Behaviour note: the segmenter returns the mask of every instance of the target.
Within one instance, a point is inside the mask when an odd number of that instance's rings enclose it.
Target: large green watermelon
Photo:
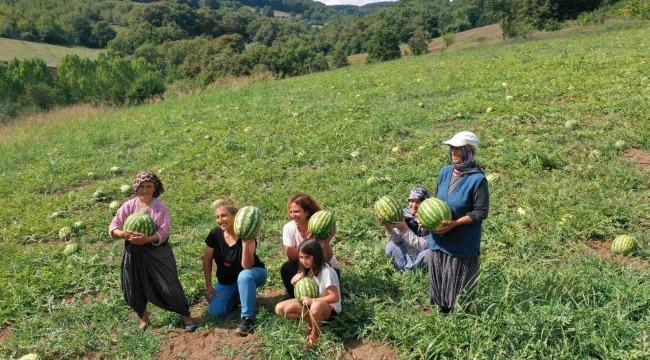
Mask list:
[[[319,295],[319,288],[317,283],[311,278],[307,277],[304,277],[296,283],[294,287],[294,293],[295,297],[299,302],[302,306],[302,297],[304,296],[316,299]]]
[[[262,213],[260,209],[254,206],[245,206],[238,211],[235,217],[234,224],[234,230],[237,236],[243,240],[241,241],[248,241],[252,240],[257,236],[262,224]]]
[[[401,221],[403,220],[403,213],[397,201],[394,197],[387,195],[388,196],[383,196],[375,202],[374,209],[375,213],[381,220],[384,225],[389,225],[394,222]]]
[[[313,214],[310,218],[308,222],[308,230],[316,240],[323,240],[327,239],[332,231],[336,224],[336,221],[333,213],[325,210],[321,210]]]
[[[623,255],[627,255],[633,252],[635,248],[635,241],[633,237],[628,235],[619,235],[613,240],[611,247],[611,251],[615,254]]]
[[[148,214],[140,212],[136,212],[129,216],[124,223],[123,230],[128,231],[133,231],[144,234],[148,236],[152,236],[155,232],[156,226],[154,220]]]
[[[451,210],[446,202],[437,198],[432,197],[424,200],[420,205],[417,212],[418,218],[423,227],[432,230],[434,230],[442,224],[442,221],[451,220],[452,215]]]

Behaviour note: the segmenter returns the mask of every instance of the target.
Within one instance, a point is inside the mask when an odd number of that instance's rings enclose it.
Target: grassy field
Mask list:
[[[16,358],[33,351],[45,359],[102,358],[164,359],[225,358],[352,358],[359,341],[390,351],[391,357],[410,359],[465,358],[508,359],[642,359],[650,357],[649,208],[650,184],[637,159],[650,152],[650,57],[649,24],[621,22],[566,30],[537,39],[435,54],[281,80],[222,88],[137,107],[109,110],[77,109],[18,122],[0,129],[0,293],[0,358]],[[410,188],[419,184],[434,190],[439,169],[449,161],[441,142],[460,130],[473,130],[481,140],[477,157],[488,173],[497,173],[501,180],[490,184],[490,217],[484,222],[481,277],[472,312],[445,316],[429,306],[427,273],[393,274],[383,252],[387,239],[373,218],[372,203],[386,193],[404,201]],[[119,276],[121,244],[107,237],[110,200],[125,201],[118,188],[146,168],[158,172],[167,190],[161,198],[169,205],[173,221],[171,237],[182,283],[192,304],[192,315],[203,324],[195,334],[181,334],[179,316],[153,307],[152,328],[138,337],[129,333],[138,321],[122,300]],[[279,269],[283,261],[281,237],[287,199],[297,190],[310,193],[337,216],[339,230],[333,249],[342,266],[343,312],[327,330],[319,345],[303,353],[306,327],[274,316],[273,305],[283,297]],[[209,204],[216,198],[230,198],[242,205],[256,205],[265,212],[258,253],[269,267],[269,281],[260,292],[256,335],[243,341],[232,336],[239,312],[221,320],[206,316],[201,264],[205,236],[214,223]],[[612,256],[607,247],[618,234],[632,234],[640,245],[631,257]],[[80,252],[65,257],[58,229],[82,221],[74,241],[80,244]],[[107,201],[95,201],[92,194],[102,188],[108,195]],[[119,165],[125,172],[116,176],[108,170]],[[397,154],[390,150],[399,144],[404,150]]]
[[[4,38],[0,38],[0,60],[10,60],[14,58],[22,59],[34,57],[38,57],[43,59],[47,65],[54,66],[58,66],[62,58],[67,54],[76,54],[83,58],[96,59],[103,50],[86,48],[77,46],[71,47],[42,43],[33,42]]]

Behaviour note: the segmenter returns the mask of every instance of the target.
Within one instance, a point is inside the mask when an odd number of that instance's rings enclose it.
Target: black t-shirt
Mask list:
[[[206,245],[214,249],[213,257],[217,265],[216,275],[220,284],[225,285],[236,283],[239,273],[244,270],[241,264],[243,247],[241,239],[238,239],[236,243],[231,247],[226,242],[222,229],[216,226],[207,237],[205,241]],[[264,264],[255,252],[254,259],[254,267],[266,268]]]

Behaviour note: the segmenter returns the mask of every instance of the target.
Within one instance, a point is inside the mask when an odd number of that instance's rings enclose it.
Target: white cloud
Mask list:
[[[325,4],[326,5],[354,5],[361,6],[370,3],[378,2],[383,1],[397,1],[395,0],[316,0],[318,1]]]

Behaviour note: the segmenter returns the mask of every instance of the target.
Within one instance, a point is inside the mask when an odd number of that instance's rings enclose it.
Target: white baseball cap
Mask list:
[[[456,147],[460,147],[466,145],[470,145],[476,150],[479,144],[479,140],[477,136],[473,133],[468,131],[464,131],[456,134],[450,139],[442,143],[448,145]]]

